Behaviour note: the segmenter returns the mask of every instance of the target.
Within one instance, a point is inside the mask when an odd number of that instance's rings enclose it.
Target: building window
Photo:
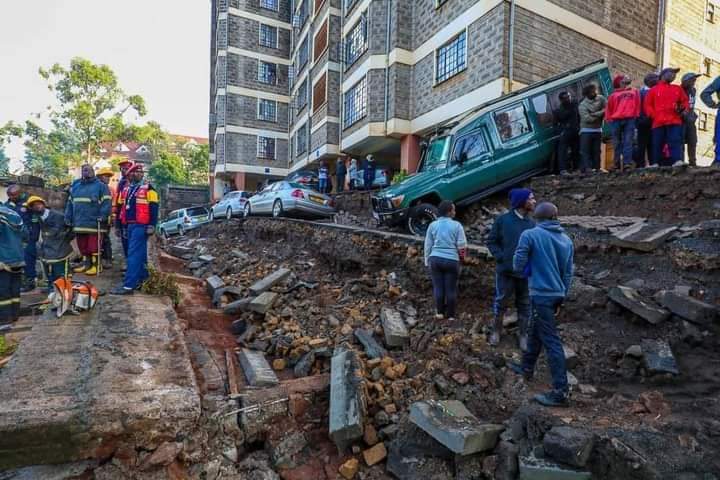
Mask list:
[[[276,11],[279,9],[279,0],[260,0],[260,7],[263,8]]]
[[[257,116],[259,120],[274,122],[278,121],[277,120],[277,102],[272,100],[262,99],[258,99],[258,109]]]
[[[307,63],[309,58],[309,35],[305,37],[299,48],[297,60],[298,62],[298,74]]]
[[[296,96],[297,108],[298,111],[302,110],[307,104],[308,98],[307,99],[308,85],[308,79],[306,78],[298,88]]]
[[[368,49],[367,34],[367,23],[366,16],[364,13],[358,22],[346,36],[345,55],[346,68],[348,68]]]
[[[436,83],[440,83],[458,74],[466,69],[466,32],[464,31],[457,36],[438,49],[436,52]]]
[[[307,123],[298,129],[296,136],[296,152],[298,156],[306,152],[307,150]]]
[[[506,142],[514,139],[522,135],[531,131],[530,126],[524,106],[521,103],[516,105],[493,113],[496,126],[502,142]]]
[[[347,128],[366,116],[367,112],[367,77],[365,77],[345,93],[344,104],[344,127]]]
[[[702,68],[703,75],[710,77],[712,74],[712,59],[708,58],[704,58]]]
[[[316,111],[327,102],[327,73],[325,73],[318,82],[314,84],[313,89],[313,100],[312,104],[314,113]]]
[[[276,139],[272,138],[265,137],[259,136],[257,139],[257,157],[264,159],[275,159],[276,151]]]
[[[328,32],[329,16],[328,19],[320,28],[318,32],[314,38],[314,60],[317,61],[320,56],[324,53],[327,48],[328,44]]]
[[[715,6],[712,2],[708,1],[707,3],[706,14],[706,20],[711,23],[715,23]]]
[[[308,17],[308,0],[302,0],[302,1],[298,10],[297,17],[297,23],[294,27],[302,29]]]
[[[698,121],[698,129],[701,131],[708,131],[708,127],[709,121],[708,114],[705,112],[699,112]]]
[[[277,65],[275,64],[262,61],[259,61],[258,68],[258,81],[262,83],[273,85],[277,84]]]
[[[314,5],[315,5],[315,9],[314,11],[316,15],[320,10],[324,4],[326,0],[315,0]]]
[[[278,31],[277,27],[270,26],[265,24],[260,24],[259,33],[259,42],[261,46],[272,48],[278,48]]]
[[[346,15],[351,11],[357,2],[357,0],[344,0],[344,10]]]

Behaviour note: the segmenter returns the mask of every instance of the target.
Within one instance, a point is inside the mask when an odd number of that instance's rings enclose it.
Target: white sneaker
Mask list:
[[[678,161],[676,162],[671,166],[673,167],[677,167],[685,165],[686,164],[682,161]]]

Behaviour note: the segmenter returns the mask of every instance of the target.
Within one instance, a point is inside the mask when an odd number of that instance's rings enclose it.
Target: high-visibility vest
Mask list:
[[[119,202],[121,207],[120,217],[122,224],[137,224],[148,225],[151,221],[151,202],[157,202],[157,194],[150,184],[144,184],[138,188],[134,196],[134,203],[132,198],[128,198],[132,185],[126,186],[121,193]]]

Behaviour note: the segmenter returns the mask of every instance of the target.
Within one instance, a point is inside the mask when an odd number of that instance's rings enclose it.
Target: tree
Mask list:
[[[0,146],[0,176],[4,176],[9,174],[9,166],[10,160],[6,155],[4,150],[5,149]]]
[[[166,151],[159,154],[159,158],[155,158],[149,170],[149,175],[156,186],[161,187],[171,184],[186,184],[189,180],[188,172],[183,159],[180,155]]]
[[[188,147],[186,150],[186,161],[189,180],[191,184],[207,184],[209,172],[209,145],[200,144]]]

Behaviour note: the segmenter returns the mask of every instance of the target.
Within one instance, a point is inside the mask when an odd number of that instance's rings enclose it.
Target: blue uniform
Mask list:
[[[81,179],[74,181],[71,187],[65,210],[65,222],[72,226],[75,233],[97,233],[99,220],[102,225],[106,225],[111,213],[111,197],[109,187],[94,177],[89,179]]]
[[[714,79],[715,80],[705,87],[700,96],[703,102],[710,108],[716,109],[720,108],[720,104],[713,99],[713,95],[718,95],[720,98],[720,76]],[[720,165],[720,109],[716,115],[714,132],[715,154],[715,163]]]
[[[24,259],[25,263],[24,276],[26,281],[34,281],[37,276],[36,266],[37,258],[37,243],[39,239],[40,231],[40,225],[38,219],[33,216],[25,204],[30,195],[23,193],[17,203],[10,200],[7,201],[6,206],[10,208],[20,215],[23,221],[24,229],[23,242],[24,240]]]
[[[18,318],[20,310],[20,292],[22,277],[22,268],[24,264],[24,256],[22,242],[22,234],[23,224],[22,217],[14,210],[0,204],[0,324],[12,322]]]

